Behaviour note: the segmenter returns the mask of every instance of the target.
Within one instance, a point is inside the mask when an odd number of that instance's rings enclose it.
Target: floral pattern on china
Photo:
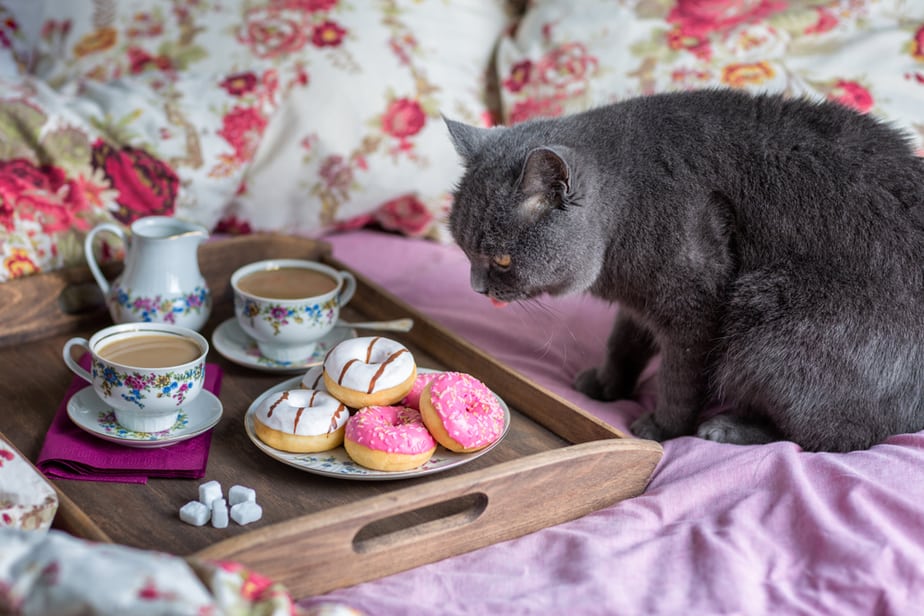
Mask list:
[[[147,322],[162,322],[176,324],[177,316],[184,316],[192,314],[209,313],[211,309],[211,294],[207,288],[198,286],[189,293],[171,297],[158,295],[152,297],[141,294],[135,295],[131,289],[114,283],[111,293],[110,301],[121,308],[121,310],[134,316],[140,321]]]
[[[122,438],[136,440],[157,441],[172,433],[189,425],[189,418],[187,414],[181,411],[178,415],[177,420],[170,428],[159,432],[140,432],[127,429],[118,422],[113,411],[109,410],[98,414],[97,421],[100,429],[109,434]]]
[[[236,310],[245,317],[249,317],[252,325],[255,318],[260,317],[272,326],[275,335],[280,334],[280,327],[289,323],[289,319],[299,324],[309,322],[318,325],[331,325],[335,320],[334,307],[338,304],[339,298],[335,297],[321,304],[316,304],[308,306],[287,307],[280,304],[268,304],[262,308],[255,302],[245,299],[237,301]]]
[[[101,392],[108,397],[113,395],[113,388],[125,386],[130,390],[128,394],[122,394],[122,398],[135,404],[140,408],[145,408],[144,401],[152,397],[160,398],[169,397],[175,400],[178,406],[184,403],[188,391],[198,382],[204,380],[204,367],[201,363],[194,367],[184,371],[170,372],[157,376],[141,374],[135,371],[121,372],[108,367],[94,358],[91,363],[92,377],[102,377]]]

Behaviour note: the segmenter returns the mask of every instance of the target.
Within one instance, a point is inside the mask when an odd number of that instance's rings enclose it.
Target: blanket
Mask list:
[[[392,576],[302,601],[303,605],[334,600],[371,614],[768,614],[913,614],[924,604],[924,479],[924,432],[895,436],[868,450],[843,454],[807,453],[789,441],[759,446],[737,446],[684,437],[664,442],[664,456],[644,494],[568,523]],[[557,393],[622,430],[656,402],[652,378],[657,374],[657,360],[645,371],[634,399],[605,403],[589,399],[569,386],[576,373],[602,360],[603,344],[617,308],[589,297],[545,298],[539,303],[498,309],[468,288],[468,262],[458,248],[366,231],[330,237],[336,257],[409,302],[432,318]]]

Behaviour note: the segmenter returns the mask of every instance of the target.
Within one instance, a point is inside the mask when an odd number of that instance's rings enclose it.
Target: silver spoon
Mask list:
[[[337,327],[348,327],[362,329],[401,332],[407,332],[411,330],[414,324],[413,319],[409,318],[395,319],[397,320],[383,321],[359,322],[351,322],[339,321],[334,325]]]

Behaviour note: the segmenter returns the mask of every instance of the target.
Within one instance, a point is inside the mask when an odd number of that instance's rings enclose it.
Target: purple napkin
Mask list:
[[[161,448],[134,448],[109,442],[87,433],[72,422],[67,414],[67,402],[75,393],[90,385],[83,379],[74,375],[47,434],[36,465],[48,478],[145,484],[149,478],[202,478],[205,473],[211,439],[211,430],[192,438]],[[206,364],[204,387],[218,396],[223,372],[218,364]],[[88,353],[79,362],[85,367],[90,366]]]

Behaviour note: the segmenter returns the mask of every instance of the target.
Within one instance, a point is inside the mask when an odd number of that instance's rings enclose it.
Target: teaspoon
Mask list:
[[[412,318],[403,318],[395,320],[383,321],[359,322],[351,322],[339,321],[334,325],[337,327],[348,327],[362,329],[401,332],[407,332],[411,330],[414,324]]]

